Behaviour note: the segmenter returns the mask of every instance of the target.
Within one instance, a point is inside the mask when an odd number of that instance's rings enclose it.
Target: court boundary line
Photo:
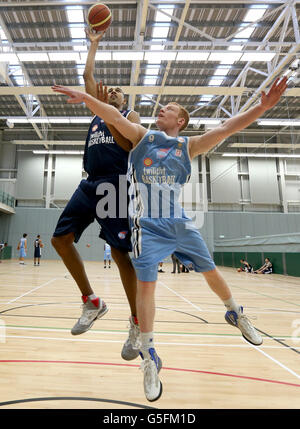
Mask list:
[[[26,339],[38,340],[53,341],[64,341],[92,343],[115,343],[122,344],[125,342],[122,340],[114,340],[98,339],[76,338],[52,337],[46,337],[32,336],[10,335],[6,335],[5,338]],[[156,344],[164,346],[182,346],[187,347],[185,346],[198,347],[214,347],[219,348],[217,347],[232,348],[239,348],[250,349],[252,345],[246,341],[245,344],[218,344],[214,343],[210,344],[202,343],[191,343],[169,342],[163,342],[157,341]],[[286,350],[281,347],[277,346],[268,346],[264,345],[263,347],[267,349],[273,349]]]
[[[192,369],[179,368],[165,367],[163,365],[162,369],[171,371],[186,372],[201,374],[212,375],[237,378],[255,381],[258,381],[283,385],[293,386],[296,387],[300,387],[300,384],[292,383],[269,379],[265,379],[256,377],[245,376],[228,373],[222,373],[211,371],[207,371]],[[0,360],[1,363],[42,363],[65,364],[71,364],[92,365],[115,366],[124,367],[139,368],[141,365],[128,364],[124,364],[105,362],[98,362],[76,361],[71,361],[49,360]]]
[[[272,361],[285,370],[296,377],[296,378],[300,379],[300,375],[295,372],[282,363],[276,359],[269,355],[260,348],[250,344],[251,346],[252,347],[258,351]],[[243,341],[245,341],[244,339]]]
[[[41,285],[30,290],[23,294],[22,294],[16,298],[7,302],[6,304],[2,304],[4,307],[4,305],[8,305],[16,301],[33,292],[41,288],[46,286],[51,283],[57,280],[57,278],[54,278],[46,282]]]
[[[195,308],[199,311],[204,311],[201,308],[194,304],[189,300],[183,296],[176,292],[171,288],[166,285],[165,283],[160,280],[158,280],[159,285],[160,284],[168,290],[170,291],[177,296]]]

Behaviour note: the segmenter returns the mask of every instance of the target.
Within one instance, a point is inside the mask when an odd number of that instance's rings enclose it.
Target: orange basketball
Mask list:
[[[90,28],[98,32],[104,31],[110,26],[112,19],[111,11],[110,10],[105,4],[97,3],[90,7],[88,11],[87,17]]]

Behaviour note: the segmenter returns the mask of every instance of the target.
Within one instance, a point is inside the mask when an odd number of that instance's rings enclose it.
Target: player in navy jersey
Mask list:
[[[139,353],[137,345],[139,330],[136,314],[136,275],[128,253],[131,249],[130,234],[127,215],[127,188],[126,177],[128,158],[128,149],[124,150],[120,145],[124,145],[129,148],[131,144],[113,126],[106,124],[101,117],[95,116],[90,125],[86,141],[83,161],[85,170],[88,174],[87,180],[82,180],[60,217],[52,239],[52,243],[77,284],[82,294],[83,308],[82,315],[72,329],[71,334],[77,335],[87,331],[93,324],[95,320],[103,316],[107,311],[107,307],[104,301],[95,294],[86,274],[83,262],[73,243],[77,243],[84,230],[96,219],[100,225],[100,237],[111,246],[112,257],[117,264],[130,307],[131,311],[129,336],[122,349],[122,357],[127,360],[135,359]],[[90,46],[84,73],[85,87],[87,93],[102,100],[130,121],[139,123],[139,116],[136,112],[124,109],[124,95],[122,89],[118,87],[108,88],[97,84],[94,77],[95,57],[98,45],[103,33],[95,34],[89,31]],[[124,217],[105,218],[98,215],[97,207],[105,197],[104,193],[97,195],[102,185],[107,186],[113,186],[116,191],[117,202],[121,198],[125,198],[125,213]],[[125,189],[119,191],[119,182],[122,177]],[[115,212],[119,211],[118,204]]]
[[[162,393],[162,385],[158,376],[162,363],[154,348],[153,330],[155,310],[155,291],[158,263],[171,253],[175,253],[182,263],[192,267],[197,272],[202,272],[209,286],[223,302],[226,308],[225,320],[231,325],[238,327],[246,340],[255,345],[261,345],[262,339],[243,312],[243,307],[236,303],[226,282],[217,269],[199,232],[185,213],[178,200],[180,188],[187,182],[191,173],[191,160],[198,155],[206,152],[231,135],[247,127],[278,102],[286,87],[287,78],[276,79],[267,95],[263,92],[259,103],[248,110],[227,120],[221,125],[200,136],[186,137],[178,137],[179,132],[187,126],[189,119],[189,113],[177,103],[170,103],[160,110],[156,123],[160,131],[148,130],[140,125],[131,123],[111,107],[83,93],[59,86],[54,86],[53,90],[69,96],[68,103],[85,102],[88,107],[118,129],[132,144],[129,160],[128,176],[131,183],[129,213],[132,231],[132,240],[134,256],[133,263],[137,273],[138,282],[137,293],[137,312],[141,334],[141,345],[142,367],[144,371],[144,389],[146,397],[149,401],[156,401]]]
[[[34,242],[34,266],[40,266],[41,250],[42,247],[43,249],[43,244],[39,234],[37,237]]]

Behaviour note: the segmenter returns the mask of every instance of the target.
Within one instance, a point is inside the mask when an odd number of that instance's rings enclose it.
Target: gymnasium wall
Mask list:
[[[204,190],[203,183],[207,182],[208,212],[204,214],[203,225],[200,229],[211,253],[224,252],[234,253],[238,250],[244,252],[286,252],[295,253],[300,252],[297,233],[300,233],[300,160],[228,158],[214,155],[201,164],[201,158],[193,160],[192,167],[191,184],[200,184],[198,190],[200,197],[195,203],[195,188],[186,201],[186,210],[198,211],[200,218],[204,205],[203,200]],[[17,199],[16,215],[0,214],[0,240],[7,241],[13,246],[13,257],[17,256],[15,248],[20,237],[26,231],[29,236],[29,258],[33,251],[31,244],[38,233],[46,244],[43,254],[45,259],[58,259],[57,255],[51,245],[50,240],[60,213],[82,178],[85,174],[82,170],[82,156],[54,155],[50,164],[48,155],[34,155],[31,147],[16,148],[15,145],[1,143],[0,148],[0,185],[8,187]],[[88,228],[77,246],[84,260],[103,260],[103,242],[98,240],[99,226],[95,223]],[[49,207],[45,207],[48,193],[48,199]],[[91,244],[90,248],[85,247],[87,243]]]
[[[62,210],[58,209],[26,208],[16,208],[16,212],[11,218],[9,229],[8,243],[13,247],[12,255],[13,259],[18,257],[17,245],[24,232],[28,234],[27,241],[28,249],[27,258],[33,258],[34,250],[34,241],[37,235],[41,234],[41,239],[45,247],[42,250],[42,257],[45,259],[60,259],[51,244],[51,239],[57,222]],[[95,221],[86,230],[83,234],[78,244],[75,244],[83,259],[93,261],[102,261],[104,252],[104,241],[99,238],[99,229],[98,225]],[[90,248],[85,246],[90,243]]]
[[[296,212],[300,213],[300,159],[265,158],[225,157],[212,155],[207,164],[207,172],[209,176],[208,190],[210,211],[226,211],[269,212],[286,212],[284,213]]]
[[[300,159],[225,157],[213,154],[206,158],[206,169],[202,172],[201,157],[192,161],[192,173],[190,183],[200,183],[207,182],[208,211],[255,212],[300,213]],[[80,180],[85,174],[82,169],[82,155],[53,155],[51,159],[49,155],[35,155],[32,151],[37,148],[33,146],[18,146],[1,142],[0,147],[0,188],[5,185],[6,192],[14,193],[18,200],[18,206],[27,207],[63,207]],[[58,149],[69,151],[73,149],[82,150],[82,146],[65,146]],[[203,191],[200,186],[200,200],[203,196]],[[50,199],[47,203],[47,194]]]

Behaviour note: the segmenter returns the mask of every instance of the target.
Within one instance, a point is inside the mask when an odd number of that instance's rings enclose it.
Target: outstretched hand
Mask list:
[[[54,92],[58,92],[68,96],[71,97],[67,99],[67,103],[73,104],[77,104],[83,102],[85,102],[84,101],[86,94],[80,91],[70,89],[70,88],[63,86],[59,85],[55,85],[51,87]]]
[[[95,42],[99,42],[101,40],[105,33],[105,31],[100,32],[96,32],[89,27],[86,27],[85,30],[85,32],[87,36],[91,42],[91,43]]]
[[[279,102],[280,99],[282,95],[285,91],[287,87],[287,77],[285,76],[286,77],[276,79],[267,94],[263,91],[262,90],[261,102],[261,106],[266,110],[270,109]]]
[[[108,92],[106,84],[103,89],[103,83],[101,80],[97,85],[97,99],[102,102],[107,103],[108,103]]]

